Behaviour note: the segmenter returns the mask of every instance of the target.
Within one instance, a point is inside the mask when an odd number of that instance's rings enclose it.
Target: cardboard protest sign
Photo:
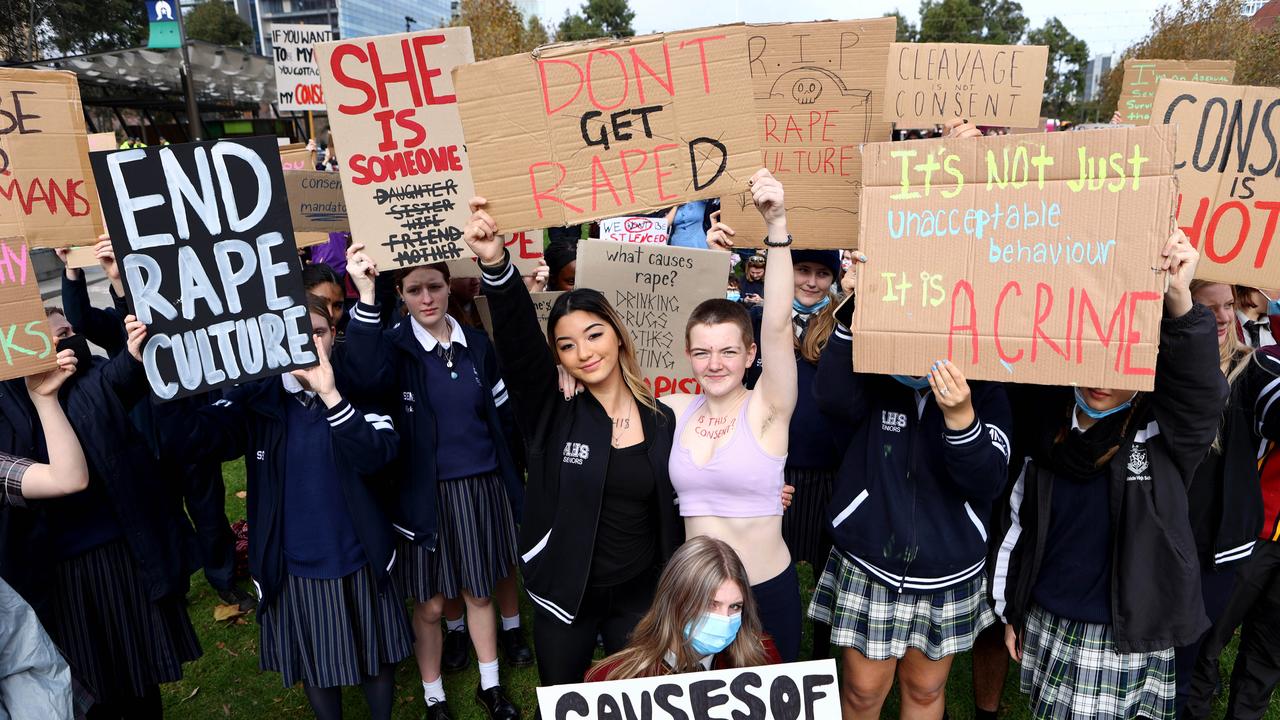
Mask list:
[[[316,153],[307,149],[306,144],[297,143],[278,147],[283,171],[315,171],[315,161]]]
[[[797,248],[856,248],[861,177],[861,144],[891,139],[891,128],[878,111],[885,103],[885,77],[890,48],[896,34],[896,21],[890,17],[864,20],[756,25],[749,26],[746,51],[755,97],[758,135],[762,146],[762,163],[785,185],[788,227]],[[735,243],[743,247],[762,247],[767,230],[747,190],[722,199],[722,220],[736,231]]]
[[[313,365],[317,362],[283,180],[273,137],[256,137],[93,154],[91,160],[102,191],[103,205],[131,311],[149,327],[142,360],[155,398],[164,401]]]
[[[331,232],[348,231],[350,227],[341,179],[338,173],[319,171],[285,171],[284,178],[294,231],[305,232]]]
[[[107,151],[117,149],[115,133],[111,132],[104,132],[102,133],[93,133],[88,135],[88,148],[90,152]]]
[[[934,361],[948,358],[970,379],[1141,390],[1152,389],[1166,277],[1154,270],[1170,232],[1175,197],[1173,128],[1141,127],[1077,132],[871,144],[865,150],[862,239],[869,262],[858,276],[853,365],[861,372],[923,375]]]
[[[1048,46],[1010,46],[955,43],[892,43],[885,78],[887,100],[883,107],[883,118],[904,127],[920,127],[942,123],[955,118],[963,118],[974,124],[1026,128],[1037,127],[1047,71]]]
[[[328,232],[295,232],[294,236],[296,247],[300,249],[326,243],[329,239]]]
[[[68,267],[75,268],[84,268],[96,266],[99,264],[97,259],[95,246],[87,245],[85,246],[77,246],[68,248],[68,252],[65,259],[65,263]]]
[[[711,709],[716,708],[715,717],[749,718],[753,720],[827,720],[840,717],[841,712],[835,660],[822,660],[612,681],[541,687],[537,688],[538,703],[548,718],[582,720],[609,720],[613,718],[709,718]]]
[[[88,142],[76,76],[70,72],[0,68],[0,176],[0,237],[23,236],[30,247],[50,248],[92,244],[103,231],[102,219],[98,207],[98,194],[88,162]]]
[[[46,319],[35,269],[30,259],[30,247],[23,237],[0,237],[0,335],[0,381],[30,375],[56,367],[56,345]]]
[[[1230,85],[1234,78],[1235,60],[1198,60],[1190,61],[1131,59],[1125,59],[1121,91],[1117,106],[1123,122],[1135,124],[1150,124],[1151,112],[1158,82],[1163,79]]]
[[[501,227],[540,228],[577,224],[592,220],[654,211],[691,200],[731,195],[745,189],[747,180],[759,166],[759,147],[749,73],[742,53],[745,46],[744,27],[736,25],[622,39],[550,45],[533,54],[513,55],[458,68],[454,75],[477,191],[490,202],[487,209]]]
[[[473,61],[470,31],[466,26],[327,43],[316,46],[333,132],[343,148],[339,166],[349,213],[361,219],[352,234],[383,271],[472,256],[461,237],[470,216],[468,202],[474,194],[468,148],[464,145],[450,69]]]
[[[600,239],[621,242],[659,244],[667,244],[670,232],[667,220],[663,217],[635,216],[605,218],[599,222]]]
[[[522,276],[529,276],[534,272],[543,258],[542,231],[525,231],[506,235],[505,243],[510,255],[511,262]],[[482,276],[476,257],[447,261],[451,277],[478,278]]]
[[[552,307],[558,297],[565,293],[561,291],[549,291],[545,292],[530,292],[534,305],[539,327],[545,329]],[[493,338],[493,328],[491,312],[487,298],[482,295],[477,295],[474,300],[483,325],[488,334]]]
[[[313,45],[333,40],[333,30],[327,25],[286,25],[273,23],[271,27],[271,42],[274,55],[274,65],[277,94],[277,108],[281,111],[322,111],[326,109],[324,96],[315,59]]]
[[[620,243],[601,240],[582,240],[578,245],[576,287],[594,288],[604,293],[631,331],[639,364],[656,396],[700,392],[685,353],[684,328],[693,310],[703,300],[725,296],[729,264],[728,255],[722,251],[683,248],[679,247]]]
[[[1177,222],[1201,253],[1197,278],[1267,288],[1280,288],[1280,243],[1273,242],[1280,215],[1280,153],[1277,149],[1280,89],[1160,80],[1154,97],[1151,124],[1176,124],[1178,161],[1175,166],[1178,183]]]

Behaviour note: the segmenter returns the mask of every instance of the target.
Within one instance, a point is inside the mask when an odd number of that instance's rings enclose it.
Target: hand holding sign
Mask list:
[[[375,295],[374,278],[379,274],[376,264],[364,251],[365,246],[361,243],[354,243],[347,249],[347,271],[357,289],[361,303],[370,304],[375,304]]]
[[[65,381],[76,372],[77,361],[74,350],[68,349],[59,352],[57,356],[57,367],[53,369],[32,375],[27,376],[25,380],[29,394],[33,397],[55,397]]]
[[[147,326],[143,322],[139,321],[135,315],[129,314],[125,319],[125,326],[127,334],[127,350],[132,357],[139,362],[143,362],[143,357],[142,352],[147,333]]]
[[[749,181],[751,186],[753,203],[764,219],[767,225],[785,225],[785,217],[784,194],[782,184],[766,169],[762,168],[755,173]]]
[[[501,262],[505,246],[505,240],[497,235],[497,224],[484,208],[487,204],[486,198],[477,196],[468,201],[473,214],[462,236],[482,265],[494,266]]]
[[[1175,229],[1163,248],[1161,269],[1167,272],[1167,288],[1165,294],[1165,306],[1166,314],[1171,317],[1180,317],[1190,310],[1193,304],[1190,293],[1189,285],[1194,276],[1201,255],[1190,243],[1182,229]]]
[[[319,359],[318,364],[307,368],[292,370],[291,373],[305,389],[315,392],[327,406],[331,408],[338,404],[341,399],[336,390],[336,383],[333,370],[328,357],[329,353],[318,347],[317,355]]]
[[[961,139],[982,136],[982,132],[974,125],[965,119],[959,118],[955,118],[944,123],[944,128],[946,132],[945,137],[953,139]]]
[[[719,212],[712,213],[712,225],[707,233],[706,240],[707,247],[710,249],[720,249],[728,251],[732,249],[734,245],[730,237],[735,235],[735,231],[727,224],[719,220]]]

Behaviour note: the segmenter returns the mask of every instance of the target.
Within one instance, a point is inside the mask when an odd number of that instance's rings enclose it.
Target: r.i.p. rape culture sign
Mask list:
[[[871,144],[864,160],[862,248],[870,260],[858,277],[853,364],[862,372],[923,375],[934,361],[948,358],[971,379],[1140,390],[1153,388],[1165,276],[1157,270],[1162,247],[1171,233],[1175,190],[1173,128],[1143,127],[1064,133]]]

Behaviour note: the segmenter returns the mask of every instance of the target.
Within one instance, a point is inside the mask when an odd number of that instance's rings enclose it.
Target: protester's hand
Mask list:
[[[760,295],[753,293],[749,293],[743,297],[742,302],[749,306],[756,306],[763,303],[763,299]]]
[[[64,248],[55,248],[55,256],[63,263],[65,276],[69,280],[78,280],[80,276],[80,269],[71,267],[69,263],[70,246]]]
[[[1016,662],[1022,663],[1022,654],[1020,648],[1018,634],[1011,625],[1005,625],[1005,645],[1012,659]]]
[[[951,139],[963,139],[973,137],[981,137],[982,133],[978,128],[966,119],[954,118],[944,123],[944,137]]]
[[[544,259],[540,259],[532,275],[524,277],[524,281],[527,288],[530,292],[540,292],[545,291],[549,278],[549,267]]]
[[[105,234],[98,236],[98,241],[94,247],[95,255],[99,264],[113,285],[118,286],[121,280],[119,268],[110,237]],[[123,289],[117,286],[118,290]]]
[[[781,494],[781,502],[784,510],[788,508],[792,505],[793,499],[795,492],[795,487],[788,484],[784,484]]]
[[[767,169],[761,168],[755,172],[749,181],[751,188],[753,201],[757,209],[761,214],[767,225],[773,225],[785,222],[785,210],[783,185]]]
[[[1193,304],[1189,286],[1194,277],[1200,255],[1181,229],[1177,228],[1169,238],[1162,252],[1161,269],[1167,272],[1167,285],[1165,295],[1165,312],[1172,317],[1180,317],[1190,310]]]
[[[376,264],[363,250],[365,246],[361,243],[354,243],[346,250],[346,269],[359,294],[361,302],[370,305],[374,304],[376,300],[374,279],[379,274]]]
[[[854,251],[851,256],[853,262],[840,278],[840,285],[842,292],[846,296],[854,292],[856,286],[857,274],[859,265],[867,263],[867,256],[860,252]]]
[[[127,334],[127,349],[131,356],[137,361],[142,362],[142,347],[145,341],[147,333],[147,326],[137,319],[135,315],[129,314],[125,319],[125,326]]]
[[[561,365],[556,365],[558,385],[566,401],[571,399],[582,392],[584,388],[580,381]]]
[[[314,153],[319,149],[314,138],[309,138],[306,146],[305,150],[310,153]]]
[[[1117,109],[1113,114],[1110,120],[1110,124],[1123,124],[1124,121],[1121,112]]]
[[[33,399],[37,397],[54,397],[65,381],[75,373],[77,362],[74,350],[68,349],[58,352],[57,357],[57,367],[25,378],[26,386]]]
[[[706,242],[708,249],[716,249],[730,251],[734,246],[733,242],[730,238],[735,235],[735,231],[731,227],[725,223],[720,221],[716,217],[707,233],[706,238]]]
[[[498,234],[497,224],[483,208],[488,203],[485,198],[477,196],[470,200],[472,215],[463,235],[464,239],[483,265],[493,266],[501,262],[505,248],[503,239]]]
[[[933,364],[927,377],[936,402],[942,411],[947,428],[954,431],[967,428],[974,422],[975,416],[971,401],[971,391],[963,374],[959,368],[948,360],[939,360]]]
[[[334,373],[327,354],[317,345],[316,350],[319,361],[317,365],[301,369],[289,371],[305,388],[314,392],[331,408],[340,402],[340,397],[337,393]]]

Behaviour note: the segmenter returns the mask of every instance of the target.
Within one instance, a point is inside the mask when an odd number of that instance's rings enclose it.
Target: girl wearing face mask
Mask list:
[[[313,295],[309,316],[319,361],[316,366],[234,388],[220,401],[183,417],[169,417],[164,424],[171,431],[165,442],[171,452],[225,462],[245,456],[248,487],[250,570],[259,591],[260,668],[281,673],[285,688],[300,682],[316,717],[325,720],[342,717],[342,686],[361,685],[373,719],[390,719],[393,701],[395,664],[411,653],[412,639],[397,583],[389,571],[395,560],[389,521],[380,507],[374,476],[396,456],[399,440],[388,416],[360,411],[338,392],[330,363],[335,327],[328,303]]]
[[[745,568],[729,544],[706,536],[698,536],[689,540],[674,553],[660,577],[653,604],[637,625],[630,641],[624,649],[596,663],[586,675],[585,680],[591,682],[649,677],[701,670],[721,670],[781,663],[774,643],[761,629]]]
[[[1011,525],[999,547],[992,588],[997,612],[1006,620],[1006,643],[1012,658],[1021,662],[1021,688],[1029,694],[1034,717],[1171,718],[1174,712],[1174,648],[1196,641],[1207,627],[1194,537],[1188,517],[1187,492],[1197,468],[1217,436],[1229,385],[1221,369],[1214,315],[1193,301],[1190,286],[1199,257],[1180,229],[1165,244],[1160,268],[1168,274],[1153,392],[1146,393],[1102,388],[1049,389],[1032,415],[1019,418],[1020,446],[1028,450],[1011,495]]]
[[[534,636],[540,680],[543,685],[580,682],[592,659],[597,636],[603,636],[606,653],[619,651],[653,599],[659,569],[683,539],[667,466],[675,422],[670,410],[656,402],[639,369],[629,332],[601,292],[580,288],[557,298],[544,329],[539,327],[531,298],[507,254],[495,223],[483,209],[484,198],[472,199],[473,218],[463,235],[482,265],[484,292],[491,304],[495,341],[526,441],[529,476],[519,541],[525,586],[535,606]],[[557,386],[557,363],[585,387],[586,391],[565,399]]]
[[[399,463],[395,469],[397,498],[392,519],[398,537],[397,572],[405,590],[414,598],[415,653],[423,683],[428,719],[451,718],[441,676],[443,641],[440,625],[445,597],[462,597],[467,607],[468,627],[481,675],[475,699],[493,719],[519,718],[519,711],[500,684],[497,658],[498,626],[491,600],[497,581],[513,573],[516,555],[512,500],[519,502],[522,490],[507,439],[515,434],[506,385],[498,372],[497,358],[485,332],[465,327],[448,314],[450,276],[445,263],[396,270],[392,278],[408,314],[393,329],[381,330],[375,296],[376,266],[357,243],[348,252],[347,271],[360,293],[360,302],[351,310],[340,376],[362,396],[376,398],[393,408],[402,437]]]
[[[809,618],[831,626],[831,644],[843,648],[841,690],[844,718],[876,718],[896,675],[901,693],[901,717],[942,717],[947,677],[955,654],[971,649],[978,634],[995,620],[987,600],[984,570],[991,505],[1005,485],[1009,452],[1010,410],[1005,391],[999,384],[967,381],[958,367],[943,359],[932,364],[927,375],[917,377],[862,374],[853,370],[851,333],[838,323],[820,357],[813,383],[818,408],[850,439],[834,481],[827,517],[833,546],[809,607]]]

